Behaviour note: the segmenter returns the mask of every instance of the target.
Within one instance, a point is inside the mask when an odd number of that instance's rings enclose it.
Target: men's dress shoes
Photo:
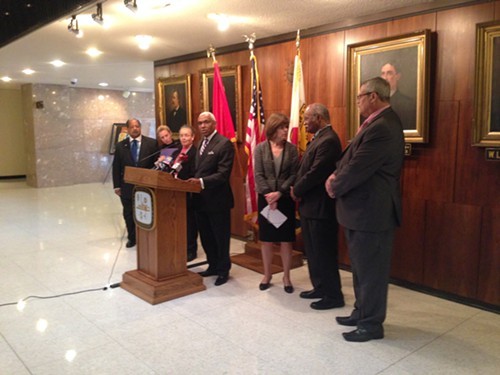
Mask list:
[[[216,280],[214,284],[215,286],[219,286],[225,284],[228,280],[229,276],[227,275],[219,275]]]
[[[336,317],[336,320],[339,325],[348,326],[357,326],[357,320],[350,317],[351,316],[340,317]]]
[[[324,297],[324,295],[318,291],[314,290],[304,291],[300,293],[300,298],[309,299],[319,299]]]
[[[203,277],[213,276],[217,275],[217,272],[209,269],[206,270],[198,273],[200,274],[198,275],[201,275]]]
[[[346,332],[342,333],[343,336],[346,341],[353,342],[364,342],[376,339],[382,339],[384,336],[383,330],[376,333],[374,332],[370,332],[363,328],[359,328],[355,330],[350,332]]]
[[[136,244],[136,242],[134,241],[128,240],[126,244],[126,248],[130,248],[135,246]]]
[[[325,297],[320,300],[315,302],[311,302],[311,308],[317,310],[324,310],[328,309],[339,308],[345,306],[345,302],[342,300],[337,300],[327,297]]]

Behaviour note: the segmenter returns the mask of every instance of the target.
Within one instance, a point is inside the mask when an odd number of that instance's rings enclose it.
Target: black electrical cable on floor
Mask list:
[[[118,250],[114,261],[112,267],[108,280],[107,286],[102,287],[83,290],[72,292],[64,293],[56,295],[48,296],[37,296],[35,295],[26,297],[20,300],[22,301],[26,301],[30,299],[50,299],[73,295],[90,292],[101,291],[105,291],[109,288],[116,288],[120,286],[121,283],[109,284],[113,275],[116,264],[120,253],[123,246],[123,242],[125,237],[126,230],[124,229],[120,242],[120,246]],[[17,305],[20,301],[17,302],[12,302],[1,304],[0,303],[0,307],[8,306]]]

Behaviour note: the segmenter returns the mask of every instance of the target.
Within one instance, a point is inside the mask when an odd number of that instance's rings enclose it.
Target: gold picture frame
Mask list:
[[[158,83],[158,89],[159,97],[158,104],[159,116],[161,124],[167,125],[176,136],[181,126],[185,124],[192,125],[191,88],[191,74],[187,74],[182,76],[177,77],[159,78]]]
[[[220,67],[220,71],[228,102],[229,107],[235,128],[236,138],[238,142],[244,142],[242,114],[242,107],[241,100],[242,96],[241,91],[241,68],[238,64],[234,66]],[[212,68],[200,70],[200,98],[202,111],[212,111],[212,101],[213,83],[214,71],[213,67]]]
[[[391,85],[391,106],[399,116],[403,124],[405,142],[412,143],[428,143],[429,103],[431,30],[421,31],[394,37],[348,45],[348,65],[347,110],[350,138],[354,137],[361,123],[356,97],[360,86],[363,81],[378,76],[385,78]]]
[[[473,146],[485,147],[490,146],[500,146],[500,21],[484,23],[476,25],[476,64],[475,103],[475,118],[473,122]]]

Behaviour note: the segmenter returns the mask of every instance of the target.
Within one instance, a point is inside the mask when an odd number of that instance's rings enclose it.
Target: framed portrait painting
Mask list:
[[[179,77],[159,78],[158,87],[159,98],[158,103],[159,116],[161,123],[167,125],[175,135],[177,135],[181,126],[187,124],[191,125],[191,86],[190,73]]]
[[[475,120],[473,126],[473,145],[478,146],[500,146],[500,21],[490,22],[491,23],[478,24],[476,28],[476,66],[475,103]]]
[[[112,126],[110,141],[109,152],[110,155],[114,155],[115,151],[116,144],[126,138],[128,134],[128,131],[126,123],[114,123]]]
[[[235,129],[236,139],[240,142],[244,141],[244,135],[242,129],[241,89],[241,68],[238,64],[237,66],[220,67],[221,76],[225,90],[229,108]],[[214,72],[213,68],[200,70],[200,85],[201,109],[204,111],[208,111],[212,112],[213,80],[214,76]]]
[[[430,65],[430,29],[418,32],[389,38],[354,44],[348,46],[348,121],[350,138],[354,137],[363,119],[360,115],[357,105],[357,96],[360,85],[367,80],[379,76],[385,79],[391,86],[391,107],[399,115],[404,129],[405,141],[409,143],[426,143],[428,139],[429,87]]]

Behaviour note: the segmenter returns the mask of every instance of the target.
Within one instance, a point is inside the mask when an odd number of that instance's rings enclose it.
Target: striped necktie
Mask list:
[[[208,144],[208,138],[204,138],[203,142],[200,148],[200,156],[204,154],[203,153]]]

